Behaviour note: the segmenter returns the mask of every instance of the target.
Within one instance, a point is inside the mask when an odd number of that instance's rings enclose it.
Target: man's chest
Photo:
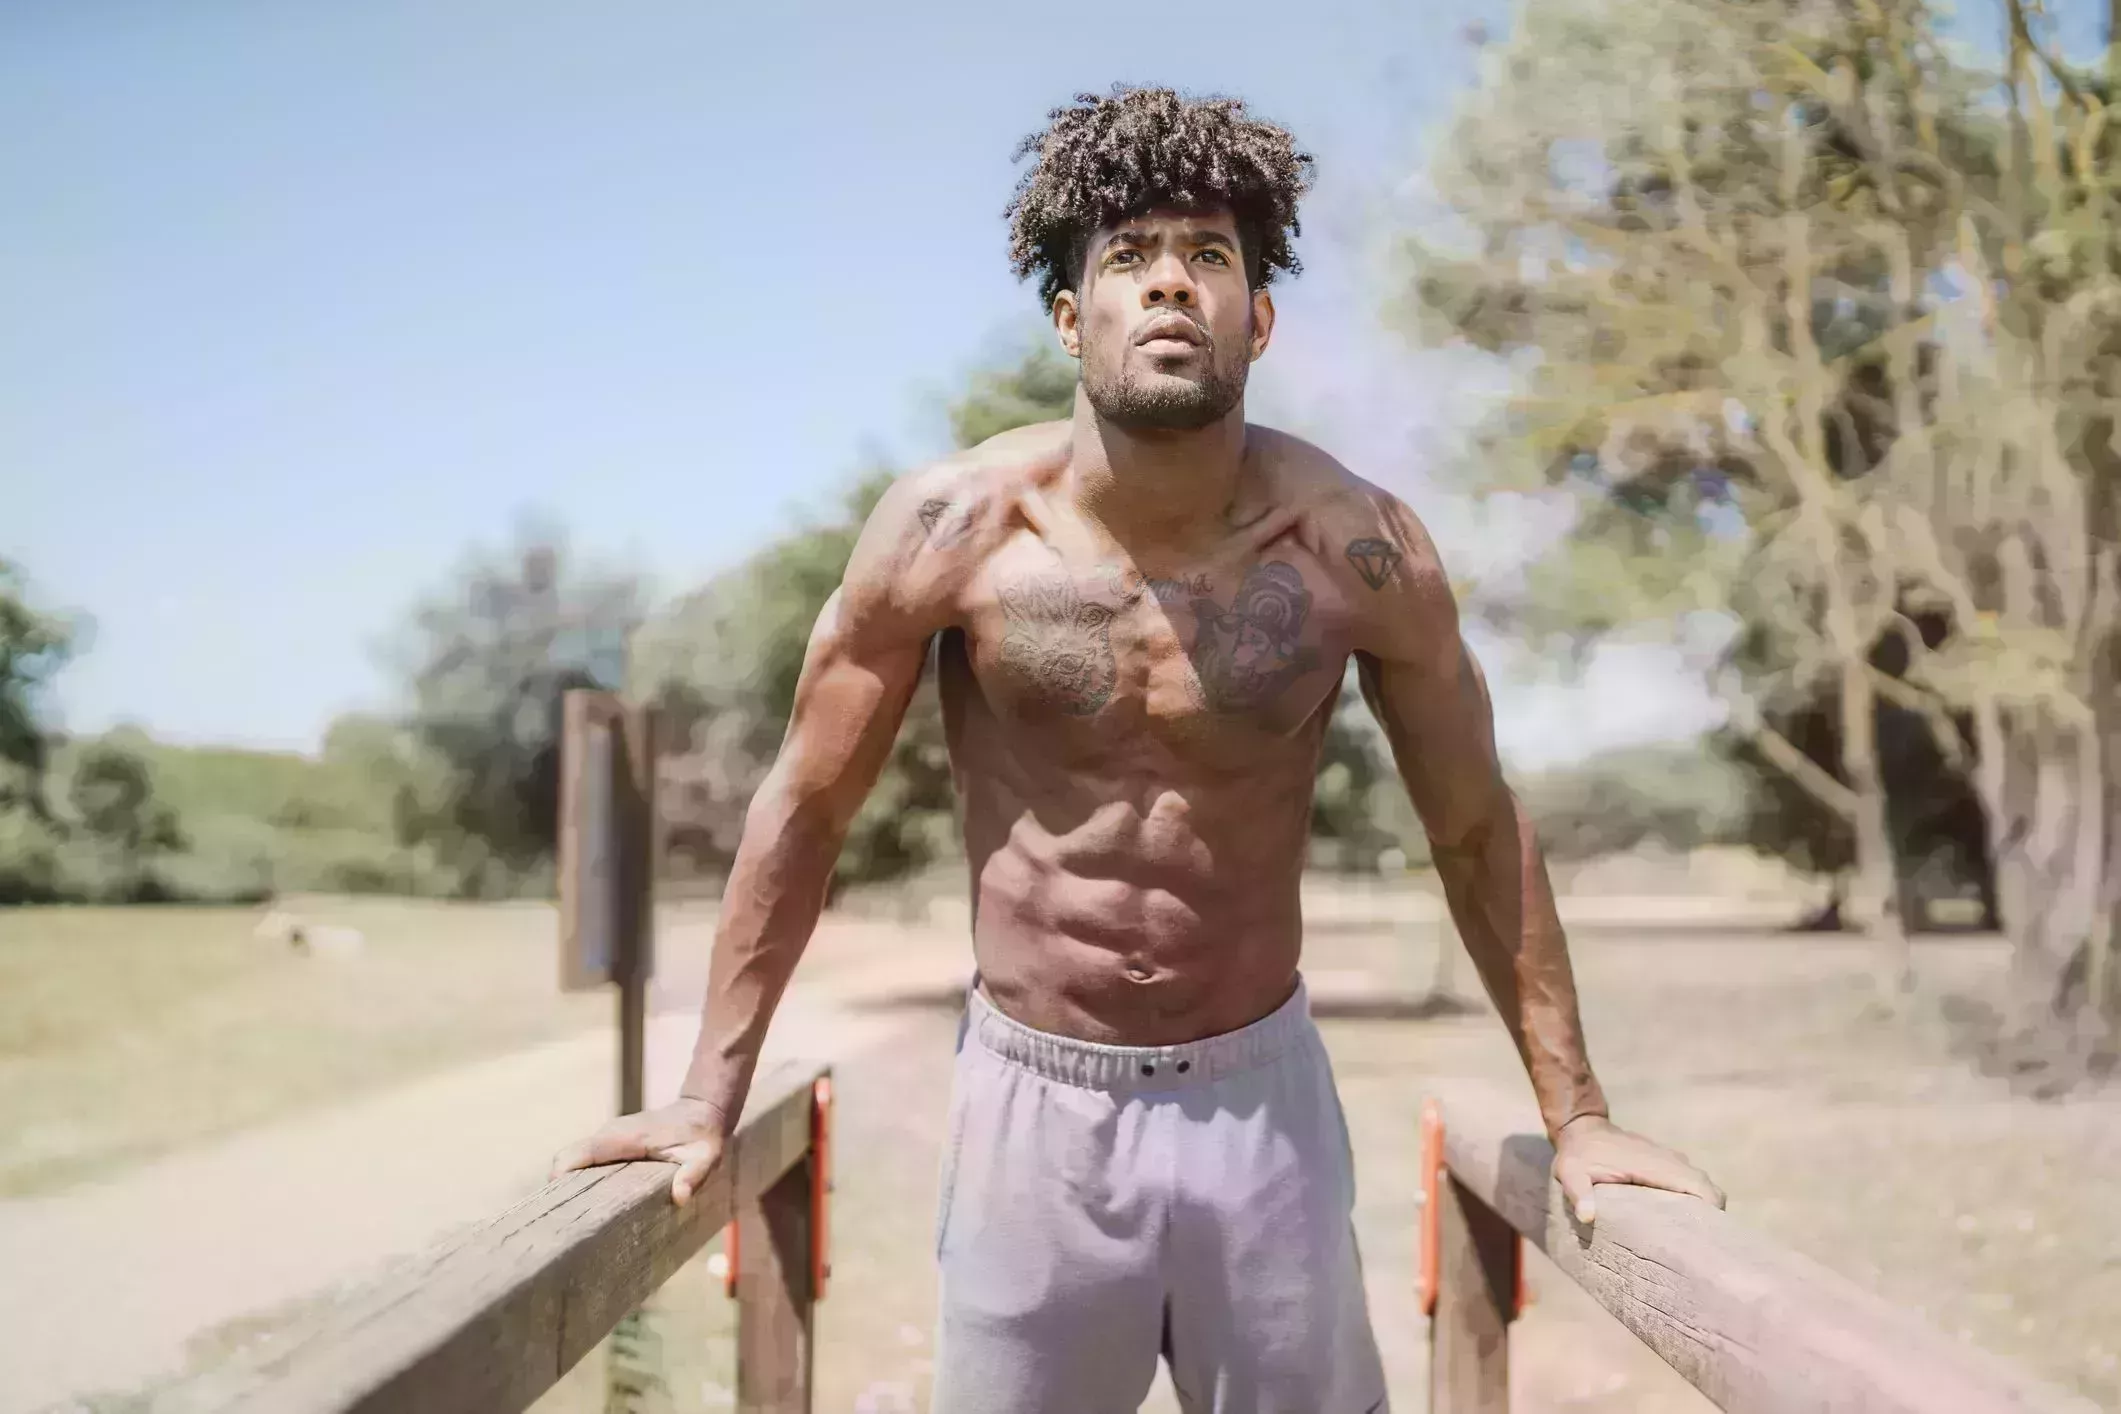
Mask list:
[[[1349,607],[1329,577],[1300,550],[1166,567],[1153,576],[1122,560],[1070,561],[1038,545],[1027,545],[993,560],[963,609],[969,664],[984,697],[997,712],[1075,735],[1137,733],[1190,743],[1290,735],[1309,720],[1338,684],[1350,645]]]

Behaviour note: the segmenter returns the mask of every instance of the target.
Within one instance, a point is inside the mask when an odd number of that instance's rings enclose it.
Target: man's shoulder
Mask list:
[[[996,435],[910,471],[893,486],[891,512],[917,521],[928,549],[950,549],[976,540],[978,530],[1007,520],[1007,510],[1028,492],[1068,465],[1069,425],[1065,422],[1037,422]]]
[[[1323,570],[1334,580],[1351,615],[1358,642],[1367,650],[1396,656],[1414,643],[1430,640],[1455,624],[1455,604],[1433,541],[1415,512],[1395,494],[1359,474],[1319,446],[1285,432],[1255,427],[1249,435],[1275,483],[1275,499],[1295,513],[1288,518]]]
[[[1037,424],[1012,430],[903,473],[887,489],[871,513],[844,585],[858,602],[886,598],[915,622],[941,624],[949,615],[988,554],[1007,537],[1026,494],[1065,467],[1069,443],[1067,422]]]
[[[1396,564],[1412,559],[1434,559],[1434,548],[1417,514],[1395,494],[1356,472],[1328,451],[1298,436],[1255,424],[1248,433],[1275,483],[1276,499],[1297,509],[1320,540],[1337,551],[1354,546],[1353,560],[1389,560]]]

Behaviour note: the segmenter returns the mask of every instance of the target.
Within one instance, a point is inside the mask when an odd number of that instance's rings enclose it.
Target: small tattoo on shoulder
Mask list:
[[[1397,567],[1404,558],[1403,552],[1389,540],[1375,537],[1363,537],[1350,541],[1345,550],[1346,557],[1372,590],[1379,590],[1393,578]]]
[[[923,502],[917,513],[923,526],[928,543],[938,548],[950,545],[963,537],[971,528],[971,515],[967,509],[946,498],[936,497]]]

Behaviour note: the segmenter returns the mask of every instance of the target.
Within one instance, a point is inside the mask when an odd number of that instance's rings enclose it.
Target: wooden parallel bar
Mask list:
[[[492,1414],[526,1409],[740,1211],[754,1206],[804,1165],[812,1140],[813,1085],[824,1067],[790,1064],[760,1076],[722,1164],[683,1209],[670,1202],[670,1165],[640,1162],[572,1173],[348,1298],[256,1358],[164,1392],[150,1403],[157,1414],[233,1411],[252,1414]]]
[[[2090,1401],[2045,1384],[1992,1356],[1953,1339],[1826,1268],[1748,1229],[1731,1216],[1688,1197],[1629,1186],[1600,1185],[1595,1225],[1576,1225],[1550,1175],[1553,1152],[1531,1107],[1483,1086],[1435,1087],[1443,1103],[1446,1164],[1464,1194],[1491,1208],[1727,1414],[1940,1414],[2001,1414],[2005,1411],[2097,1414]]]

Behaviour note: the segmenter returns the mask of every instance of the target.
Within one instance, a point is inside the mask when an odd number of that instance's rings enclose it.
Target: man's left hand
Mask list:
[[[1704,1199],[1720,1209],[1725,1206],[1725,1195],[1708,1177],[1679,1154],[1616,1125],[1602,1115],[1581,1115],[1563,1126],[1557,1138],[1553,1171],[1578,1222],[1589,1223],[1595,1219],[1594,1183],[1630,1184],[1689,1194]]]

